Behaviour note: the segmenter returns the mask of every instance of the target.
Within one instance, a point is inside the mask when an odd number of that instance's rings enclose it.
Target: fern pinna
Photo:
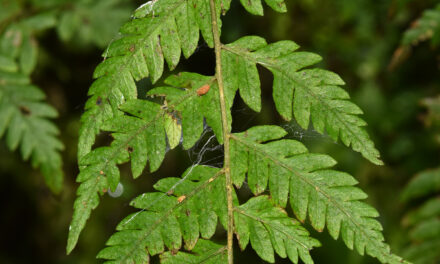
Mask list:
[[[33,167],[39,167],[49,188],[55,192],[61,192],[63,179],[61,151],[64,147],[58,137],[59,131],[49,118],[56,118],[58,114],[53,107],[44,102],[45,94],[36,86],[31,84],[30,76],[36,66],[38,53],[38,45],[34,35],[39,31],[52,27],[55,23],[55,19],[52,14],[44,13],[29,17],[9,25],[3,31],[0,27],[0,138],[6,133],[6,142],[9,149],[13,151],[20,147],[21,157],[26,160],[30,158]]]
[[[293,262],[314,263],[309,252],[321,244],[310,235],[302,224],[307,218],[315,230],[322,231],[326,227],[331,236],[337,239],[340,235],[347,247],[372,256],[384,263],[401,263],[406,261],[392,254],[381,233],[382,227],[375,217],[379,216],[375,209],[361,201],[368,196],[355,186],[357,182],[351,175],[331,169],[337,162],[327,155],[310,153],[301,142],[285,138],[287,132],[276,126],[258,126],[239,133],[231,133],[231,108],[238,90],[246,105],[257,112],[261,110],[261,93],[257,64],[269,69],[274,75],[273,94],[276,107],[281,116],[287,120],[294,118],[305,129],[311,124],[321,133],[327,132],[334,140],[340,140],[372,162],[382,164],[378,152],[364,129],[366,123],[358,116],[363,112],[350,101],[347,93],[340,86],[345,83],[335,73],[310,67],[319,61],[321,57],[311,53],[296,51],[299,46],[290,40],[269,44],[261,37],[248,36],[226,45],[220,42],[221,16],[228,12],[231,2],[226,0],[154,0],[146,3],[136,10],[131,21],[121,27],[121,38],[113,42],[104,53],[104,60],[95,71],[96,80],[91,87],[85,113],[82,118],[78,158],[81,171],[76,180],[80,183],[68,240],[67,253],[71,252],[76,245],[79,235],[91,213],[99,204],[100,196],[109,188],[114,191],[120,180],[119,164],[130,162],[134,178],[138,177],[149,163],[151,173],[159,168],[167,150],[178,146],[181,138],[183,149],[191,148],[202,135],[204,121],[211,127],[219,143],[223,144],[224,160],[222,168],[198,165],[190,168],[180,177],[164,178],[154,185],[156,192],[142,194],[131,203],[138,211],[123,220],[98,256],[110,263],[149,263],[151,256],[159,255],[162,263],[233,263],[233,239],[234,233],[242,250],[250,245],[263,260],[274,263],[276,254]],[[200,32],[209,47],[214,48],[216,60],[216,76],[205,76],[195,73],[183,72],[166,78],[164,85],[148,90],[147,99],[139,99],[135,82],[149,76],[154,84],[162,75],[165,60],[172,71],[183,54],[186,59],[196,50]],[[114,139],[110,145],[92,149],[96,136],[102,131],[110,132]],[[253,14],[263,15],[261,0],[241,1],[245,9]],[[208,241],[216,231],[217,221],[226,230],[227,240],[225,244]],[[236,191],[246,182],[254,196],[243,204],[238,201]],[[267,5],[279,12],[286,12],[284,1],[266,0]],[[286,212],[289,204],[296,217]]]
[[[440,260],[440,252],[437,250],[440,246],[440,167],[429,169],[420,172],[412,178],[408,185],[404,189],[401,196],[403,201],[411,205],[415,204],[417,207],[411,209],[403,219],[402,223],[408,230],[408,245],[404,248],[403,253],[407,258],[415,263],[438,263]],[[437,135],[440,122],[440,96],[430,98],[424,98],[420,103],[427,108],[428,113],[423,120],[426,126],[431,128],[435,135]]]
[[[403,223],[409,230],[409,238],[411,243],[404,249],[403,253],[407,258],[415,263],[437,263],[440,259],[440,254],[437,249],[440,247],[440,200],[439,196],[440,192],[440,168],[437,168],[423,171],[416,175],[405,188],[402,194],[402,199],[407,202],[414,200],[422,202],[420,206],[411,210],[403,219]]]

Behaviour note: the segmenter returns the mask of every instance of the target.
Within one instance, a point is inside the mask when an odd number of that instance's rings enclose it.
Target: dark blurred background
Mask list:
[[[286,39],[293,40],[301,46],[301,50],[319,53],[324,58],[320,66],[338,73],[346,82],[345,86],[354,101],[364,110],[369,132],[381,154],[386,166],[375,166],[347,147],[311,130],[304,131],[296,123],[284,123],[275,110],[271,97],[272,76],[267,70],[260,69],[263,88],[263,109],[261,113],[252,112],[238,97],[233,110],[233,131],[240,131],[257,124],[280,124],[289,131],[289,136],[306,144],[313,152],[328,153],[338,161],[337,169],[349,172],[360,182],[360,187],[369,194],[368,202],[379,210],[385,236],[395,253],[401,253],[408,239],[401,220],[408,206],[402,203],[399,197],[402,189],[414,174],[427,168],[436,167],[439,162],[439,139],[434,127],[427,121],[428,113],[421,100],[439,95],[439,51],[429,40],[407,49],[404,57],[394,53],[400,47],[403,33],[428,8],[433,8],[438,1],[430,0],[287,0],[288,12],[284,14],[276,13],[266,7],[264,17],[250,16],[236,0],[224,18],[222,41],[227,43],[245,35],[260,35],[270,42]],[[3,141],[0,142],[0,229],[0,263],[99,263],[94,257],[114,231],[117,222],[134,210],[127,205],[136,195],[152,190],[152,184],[162,177],[177,176],[196,161],[202,143],[188,151],[178,148],[168,153],[160,170],[152,174],[145,171],[139,179],[133,181],[127,166],[121,166],[124,194],[116,199],[104,194],[100,206],[93,213],[80,238],[78,247],[68,256],[64,253],[77,185],[75,181],[78,172],[76,156],[79,120],[83,110],[94,69],[101,60],[106,46],[116,36],[119,25],[128,20],[131,13],[143,1],[116,0],[102,13],[99,4],[109,0],[83,1],[52,0],[16,1],[0,0],[0,17],[6,12],[34,12],[62,4],[63,12],[78,16],[80,23],[67,34],[54,27],[37,35],[40,50],[37,68],[32,77],[33,81],[46,92],[48,102],[59,111],[60,117],[55,121],[61,131],[61,138],[66,147],[63,155],[65,178],[63,191],[58,195],[52,194],[37,170],[32,169],[29,163],[22,161],[19,153],[9,151]],[[334,241],[327,233],[320,234],[309,228],[312,234],[322,242],[323,246],[311,252],[316,263],[378,263],[374,259],[360,256],[347,248],[340,240]],[[176,71],[193,71],[205,74],[214,74],[214,59],[212,50],[201,41],[196,52],[189,60],[183,60]],[[244,253],[237,254],[237,263],[263,263],[249,247]],[[221,151],[208,152],[201,160],[213,165],[221,163]],[[9,11],[5,7],[14,2],[21,6],[14,11]],[[146,90],[152,86],[147,80],[138,84]],[[278,258],[276,263],[290,263]]]

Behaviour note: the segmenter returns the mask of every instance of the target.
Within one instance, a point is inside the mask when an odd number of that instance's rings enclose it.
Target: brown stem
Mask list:
[[[211,21],[213,34],[216,62],[216,77],[219,89],[219,95],[221,110],[222,125],[223,129],[224,153],[224,169],[226,180],[227,203],[228,213],[227,242],[228,260],[228,264],[233,264],[233,233],[234,229],[233,216],[233,203],[232,192],[233,188],[230,171],[230,145],[229,147],[230,134],[227,117],[223,80],[221,62],[221,46],[220,37],[218,29],[217,16],[215,2],[215,0],[210,0]]]

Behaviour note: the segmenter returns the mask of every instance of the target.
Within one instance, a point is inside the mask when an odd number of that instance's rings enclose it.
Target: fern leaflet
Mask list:
[[[180,60],[181,51],[187,59],[195,51],[199,38],[199,29],[210,47],[213,46],[210,18],[209,4],[207,0],[198,1],[192,0],[158,0],[152,1],[135,11],[134,19],[122,26],[120,30],[122,37],[110,44],[104,54],[104,60],[96,69],[94,76],[97,80],[91,86],[89,92],[90,97],[85,107],[86,112],[82,117],[82,126],[80,132],[78,157],[80,158],[90,152],[95,139],[105,121],[119,114],[118,107],[127,100],[137,98],[137,92],[135,82],[149,76],[154,84],[163,74],[164,59],[171,70],[175,68]],[[230,8],[226,0],[222,8]]]
[[[177,254],[173,254],[173,252],[166,252],[161,255],[161,263],[168,264],[190,263],[192,264],[201,263],[212,264],[223,263],[227,263],[226,247],[212,242],[208,240],[201,239],[194,248],[191,253],[179,252]]]
[[[402,200],[409,201],[415,199],[426,198],[422,205],[406,215],[404,219],[404,224],[410,229],[409,236],[411,240],[411,244],[404,250],[404,256],[416,263],[437,263],[440,259],[440,255],[437,249],[440,247],[440,200],[438,196],[440,192],[440,168],[431,170],[427,170],[416,175],[407,186],[402,194]]]
[[[249,242],[260,257],[270,263],[274,263],[274,250],[282,259],[287,257],[294,263],[298,263],[299,256],[305,264],[313,263],[309,251],[321,245],[317,240],[310,238],[308,232],[301,226],[299,222],[291,218],[287,217],[287,213],[283,209],[274,206],[272,201],[266,196],[259,196],[249,199],[246,203],[235,208],[235,218],[236,232],[240,247],[244,249]]]
[[[165,245],[171,252],[176,252],[180,249],[182,238],[185,243],[185,250],[191,250],[198,245],[199,237],[209,239],[214,235],[218,218],[224,228],[227,223],[227,214],[225,184],[224,178],[220,177],[223,172],[216,168],[201,166],[189,168],[181,178],[166,178],[159,181],[154,187],[161,192],[143,194],[134,200],[131,205],[142,210],[129,216],[118,225],[119,232],[113,235],[106,244],[110,246],[98,254],[99,258],[111,259],[119,263],[133,262],[138,263],[149,262],[148,254],[155,255],[164,252]],[[298,263],[298,255],[309,264],[311,260],[309,252],[314,246],[319,246],[319,242],[309,237],[307,231],[291,218],[280,208],[275,207],[266,196],[250,199],[247,203],[236,207],[236,232],[243,250],[250,241],[252,246],[263,259],[273,262],[274,258],[273,254],[274,250],[284,259],[288,254],[293,263]],[[238,206],[238,200],[234,194],[234,203]]]
[[[60,152],[64,147],[58,138],[59,130],[49,119],[57,117],[58,113],[55,109],[43,101],[45,97],[44,93],[37,87],[32,84],[29,76],[36,66],[38,50],[36,42],[32,34],[34,30],[50,26],[54,20],[51,16],[39,15],[20,22],[7,28],[0,38],[0,137],[6,133],[6,144],[12,152],[19,147],[23,160],[30,159],[33,167],[39,167],[47,184],[52,191],[57,193],[61,191],[63,181],[62,162]],[[33,22],[41,24],[33,26]]]
[[[294,52],[299,46],[291,41],[282,41],[267,45],[263,37],[249,36],[240,39],[231,44],[223,45],[222,60],[226,69],[224,74],[225,82],[226,96],[233,94],[238,88],[242,97],[249,107],[257,111],[261,110],[260,85],[256,63],[270,70],[274,74],[273,91],[273,97],[277,110],[285,119],[290,120],[294,116],[299,125],[307,129],[312,118],[314,129],[323,134],[325,129],[335,142],[338,138],[346,145],[361,153],[367,159],[376,164],[383,164],[379,157],[379,153],[363,127],[367,123],[356,115],[362,114],[362,110],[357,106],[348,100],[350,96],[339,86],[344,84],[340,77],[334,73],[319,69],[303,69],[320,61],[321,57],[315,54],[306,52]],[[235,69],[240,73],[234,73]]]
[[[114,139],[110,146],[97,148],[80,159],[79,163],[82,168],[76,180],[82,184],[77,192],[79,196],[74,205],[74,213],[68,239],[68,252],[74,247],[79,235],[91,213],[99,203],[99,197],[98,193],[102,194],[108,188],[115,189],[119,182],[120,175],[117,165],[131,161],[132,177],[137,178],[145,168],[148,160],[152,172],[158,169],[165,155],[167,145],[166,138],[176,146],[180,139],[180,135],[183,134],[183,146],[187,148],[192,147],[203,131],[203,115],[217,134],[221,133],[221,127],[218,110],[218,97],[214,78],[191,73],[183,73],[178,76],[170,76],[164,83],[175,86],[158,87],[148,92],[152,96],[159,96],[165,98],[162,105],[151,101],[136,99],[129,100],[119,107],[118,115],[108,120],[102,124],[102,129],[111,132]],[[202,95],[198,95],[197,91],[206,84],[214,87]],[[204,114],[200,113],[200,108],[206,110]],[[184,117],[183,121],[179,116]]]
[[[328,156],[319,154],[309,154],[302,144],[293,140],[282,140],[274,141],[284,136],[286,132],[280,127],[268,126],[254,127],[245,132],[232,135],[231,151],[232,159],[231,174],[235,184],[241,185],[246,173],[250,189],[256,195],[264,191],[268,185],[274,201],[281,206],[285,207],[290,192],[290,204],[297,218],[303,222],[308,217],[315,230],[322,231],[326,225],[330,235],[336,240],[341,234],[343,240],[350,249],[355,248],[361,254],[366,253],[377,258],[384,263],[401,263],[402,259],[390,253],[389,246],[383,242],[384,238],[381,233],[382,227],[374,218],[378,216],[377,210],[359,201],[367,197],[365,193],[354,186],[357,182],[353,177],[347,174],[329,169],[337,162]],[[261,142],[271,141],[262,145]]]
[[[406,31],[402,39],[402,45],[408,46],[409,45],[416,45],[420,42],[430,39],[432,39],[432,44],[437,45],[440,41],[440,5],[437,5],[435,8],[424,11],[422,16],[411,25],[411,28]]]

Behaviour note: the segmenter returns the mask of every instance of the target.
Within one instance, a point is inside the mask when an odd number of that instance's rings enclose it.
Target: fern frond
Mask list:
[[[120,223],[117,228],[118,232],[113,235],[107,242],[108,247],[104,249],[98,254],[98,258],[102,258],[112,260],[116,263],[148,263],[149,257],[164,252],[166,246],[170,251],[175,252],[181,248],[183,239],[186,250],[192,250],[200,237],[208,239],[215,233],[218,217],[224,226],[226,222],[227,210],[224,178],[219,177],[222,173],[221,169],[203,166],[196,166],[189,169],[183,174],[182,178],[165,178],[156,183],[154,188],[160,192],[142,194],[131,202],[131,205],[142,210],[129,216]]]
[[[418,20],[414,21],[410,28],[404,34],[402,41],[402,45],[408,46],[409,45],[416,45],[420,42],[432,39],[432,44],[437,45],[440,41],[440,4],[435,7],[436,8],[425,10],[422,15]]]
[[[63,179],[61,151],[64,147],[58,138],[59,129],[49,120],[58,116],[57,111],[52,107],[43,101],[45,97],[44,93],[37,87],[31,84],[29,76],[36,64],[37,58],[37,45],[31,33],[32,29],[25,26],[30,20],[43,23],[45,17],[38,16],[22,21],[22,24],[10,26],[0,38],[0,138],[6,133],[6,142],[10,150],[13,151],[20,147],[22,158],[27,161],[30,157],[33,168],[38,167],[43,175],[47,184],[52,191],[56,193],[61,191]]]
[[[240,39],[231,44],[222,46],[222,58],[224,71],[225,87],[227,94],[233,94],[239,88],[240,94],[249,107],[256,111],[260,111],[261,107],[260,84],[256,65],[258,64],[270,70],[274,74],[273,91],[273,98],[277,109],[283,118],[290,120],[293,115],[300,126],[307,130],[311,119],[315,130],[321,133],[327,132],[334,141],[340,138],[343,143],[361,154],[367,159],[376,164],[383,164],[379,157],[380,155],[364,128],[366,122],[357,116],[363,112],[360,108],[349,100],[349,94],[339,86],[345,84],[337,74],[321,69],[303,69],[315,64],[320,61],[321,57],[313,53],[303,52],[295,52],[299,46],[291,41],[282,41],[267,45],[263,37],[249,36]]]
[[[329,169],[336,163],[331,157],[324,155],[307,153],[307,149],[299,142],[292,140],[276,140],[287,134],[282,128],[273,126],[252,127],[244,133],[232,134],[231,139],[231,174],[235,184],[240,185],[246,174],[251,191],[255,194],[263,192],[268,185],[274,201],[285,208],[290,192],[290,203],[295,214],[299,220],[305,221],[307,215],[312,225],[316,230],[322,231],[326,225],[330,235],[336,240],[341,234],[344,243],[351,249],[356,248],[361,255],[365,253],[377,258],[384,263],[402,263],[403,259],[390,253],[389,246],[383,242],[382,228],[379,222],[373,218],[379,215],[374,208],[360,201],[368,196],[354,185],[358,182],[348,174]],[[271,141],[265,144],[260,144],[267,141]]]
[[[30,84],[29,78],[21,73],[0,71],[0,138],[6,131],[6,141],[8,146],[11,151],[15,150],[20,146],[21,153],[24,160],[31,158],[33,167],[39,167],[49,187],[55,192],[59,192],[62,187],[63,174],[62,169],[62,160],[59,151],[63,150],[63,145],[57,137],[59,133],[57,127],[48,119],[57,117],[57,113],[55,109],[41,101],[46,97],[39,88]],[[2,64],[1,68],[3,71],[8,64]],[[11,63],[10,66],[16,69],[15,63]]]
[[[156,171],[163,161],[167,146],[166,137],[171,147],[177,147],[183,132],[183,146],[188,149],[195,144],[203,130],[203,117],[205,116],[208,124],[211,125],[220,141],[222,131],[219,111],[217,107],[219,103],[215,80],[211,77],[190,73],[182,73],[177,76],[171,76],[165,80],[165,83],[174,86],[159,87],[153,89],[147,94],[164,97],[163,105],[149,101],[138,99],[131,99],[119,107],[119,114],[103,123],[101,129],[112,133],[113,140],[110,146],[97,148],[79,160],[79,164],[82,168],[77,180],[81,185],[77,193],[79,197],[75,203],[73,217],[67,247],[69,253],[76,244],[78,237],[91,213],[99,203],[99,194],[108,188],[114,190],[119,183],[120,175],[117,165],[131,161],[131,168],[134,179],[138,177],[149,162],[150,172]],[[211,88],[203,94],[198,93],[199,89],[206,86]]]
[[[195,247],[191,251],[191,253],[187,253],[179,251],[176,255],[172,252],[166,252],[160,256],[160,260],[162,264],[178,264],[183,263],[194,264],[199,263],[214,264],[218,264],[227,263],[227,250],[226,246],[220,245],[215,243],[208,240],[200,239],[197,243]]]
[[[309,251],[314,247],[320,246],[320,242],[310,237],[308,232],[295,220],[288,217],[286,212],[282,209],[274,206],[267,196],[260,196],[249,199],[246,203],[235,208],[235,218],[236,232],[240,247],[243,251],[250,241],[253,248],[262,259],[274,264],[274,251],[283,258],[288,257],[294,263],[298,263],[298,256],[307,264],[313,263]]]
[[[440,247],[440,198],[437,196],[440,192],[440,168],[429,170],[422,172],[415,176],[402,193],[402,199],[406,201],[434,195],[434,198],[427,199],[420,207],[408,213],[404,218],[403,222],[410,230],[409,237],[412,243],[406,247],[404,251],[404,256],[416,263],[426,264],[437,263],[440,259],[440,254],[437,249]]]
[[[121,27],[120,32],[123,36],[110,44],[104,54],[104,60],[96,69],[94,75],[97,79],[89,89],[89,99],[85,107],[86,113],[81,117],[82,126],[80,131],[78,157],[80,158],[89,153],[97,135],[105,121],[117,115],[119,106],[129,99],[137,98],[136,82],[149,76],[154,84],[162,75],[165,59],[170,69],[174,69],[180,60],[181,51],[187,59],[195,50],[199,39],[199,29],[209,46],[213,47],[212,30],[210,19],[209,2],[205,0],[200,1],[190,0],[155,0],[148,3],[136,11],[133,19]],[[222,12],[219,8],[218,13]]]
[[[153,0],[136,9],[132,20],[121,28],[122,37],[113,42],[104,54],[105,60],[97,68],[94,75],[97,79],[90,89],[79,144],[80,185],[67,246],[68,253],[72,250],[91,212],[99,203],[99,196],[109,188],[114,190],[119,182],[120,174],[118,165],[130,161],[134,178],[138,177],[149,162],[149,171],[156,171],[161,164],[167,149],[176,147],[183,137],[183,147],[187,149],[193,146],[202,133],[204,120],[211,126],[220,144],[224,144],[224,169],[194,165],[179,178],[164,178],[154,185],[156,192],[142,194],[130,204],[139,210],[124,219],[98,256],[110,263],[150,263],[150,256],[159,255],[163,263],[224,263],[226,250],[228,263],[233,263],[233,233],[237,234],[238,241],[243,250],[249,243],[262,259],[274,263],[275,253],[296,263],[301,259],[305,264],[313,263],[309,251],[320,243],[308,234],[299,222],[289,217],[284,208],[289,200],[294,213],[301,222],[308,217],[314,229],[321,231],[327,226],[330,235],[336,239],[340,236],[348,247],[377,258],[384,263],[403,263],[403,259],[392,254],[382,235],[377,210],[360,201],[368,196],[354,185],[358,183],[351,175],[329,169],[336,163],[330,156],[309,153],[300,142],[283,138],[287,132],[276,126],[254,127],[243,133],[231,134],[231,109],[237,89],[246,104],[255,111],[261,111],[261,94],[257,63],[267,68],[274,74],[274,100],[278,111],[287,120],[295,118],[302,127],[308,128],[311,119],[316,130],[322,133],[327,132],[335,141],[339,139],[374,163],[381,164],[378,152],[363,127],[367,124],[357,116],[363,112],[349,100],[349,96],[340,86],[344,84],[338,75],[324,70],[305,68],[317,63],[321,58],[313,53],[295,52],[298,46],[289,40],[268,45],[264,39],[257,37],[246,37],[226,46],[220,43],[221,14],[229,10],[230,0]],[[209,47],[215,47],[216,61],[216,77],[185,73],[167,78],[164,86],[154,88],[147,93],[148,99],[137,99],[136,82],[149,76],[154,84],[162,76],[165,60],[172,71],[178,63],[182,52],[186,58],[193,53],[199,39],[199,30]],[[251,191],[255,196],[240,206],[232,182],[240,188],[246,177]],[[91,148],[99,131],[109,131],[114,139],[110,146]],[[214,235],[219,222],[227,232],[227,247],[206,241]],[[240,1],[250,13],[263,14],[261,0]],[[284,2],[280,0],[265,0],[276,11],[285,12]],[[259,195],[269,188],[272,196]]]

